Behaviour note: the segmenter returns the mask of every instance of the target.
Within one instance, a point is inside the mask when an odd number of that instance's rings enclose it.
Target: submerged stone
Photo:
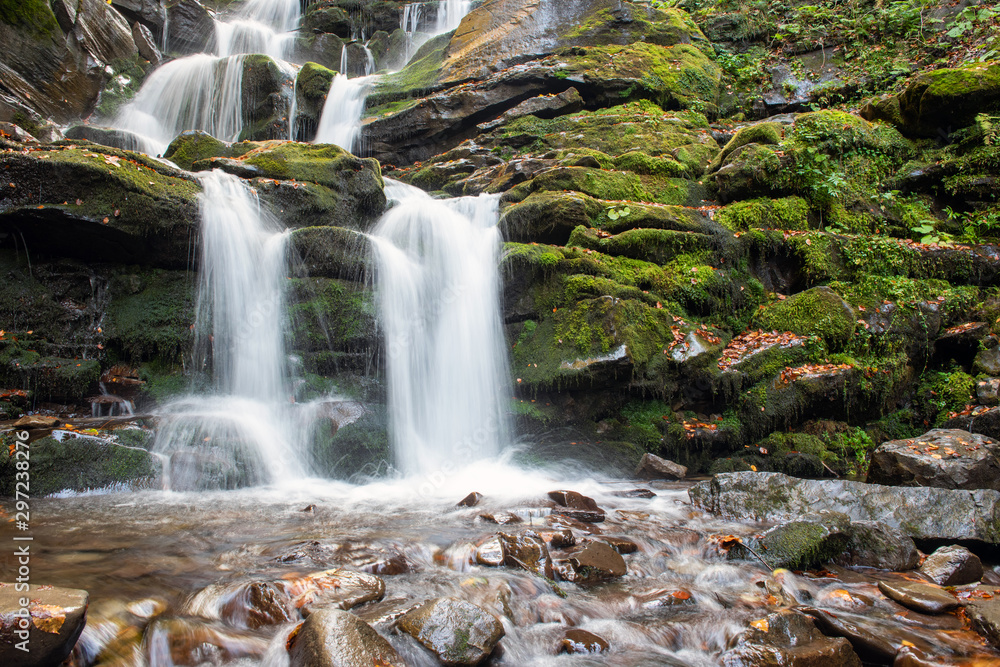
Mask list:
[[[768,615],[764,618],[752,621],[749,628],[739,636],[737,648],[723,654],[723,664],[727,667],[759,667],[766,665],[789,667],[861,667],[861,662],[848,640],[842,637],[828,637],[818,630],[810,617],[796,611],[784,610]]]
[[[610,646],[607,640],[600,636],[585,630],[578,628],[567,629],[559,645],[559,652],[563,653],[578,654],[583,654],[602,653],[608,650]]]

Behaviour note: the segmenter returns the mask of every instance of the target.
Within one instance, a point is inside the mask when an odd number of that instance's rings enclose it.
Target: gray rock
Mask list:
[[[65,133],[66,138],[76,140],[85,140],[106,146],[123,150],[136,151],[142,147],[142,141],[134,134],[125,130],[92,125],[77,124],[68,128]]]
[[[187,55],[195,53],[211,52],[215,41],[215,28],[214,21],[210,13],[195,0],[182,0],[175,4],[168,6],[167,13],[167,50],[177,55]]]
[[[505,632],[501,623],[493,614],[475,604],[454,598],[440,598],[427,602],[403,615],[398,622],[398,627],[412,636],[436,655],[445,665],[476,665],[490,655]]]
[[[76,19],[73,34],[78,43],[98,62],[106,65],[118,60],[135,56],[138,52],[129,24],[121,14],[103,0],[79,0],[76,12]]]
[[[982,405],[995,406],[1000,404],[1000,378],[988,378],[977,383],[976,390],[977,398]]]
[[[139,55],[155,66],[161,62],[162,56],[151,31],[144,25],[136,21],[132,26],[132,32],[133,40],[137,48]]]
[[[861,667],[861,662],[848,640],[842,637],[827,637],[817,629],[815,623],[810,617],[796,611],[782,610],[771,614],[746,630],[739,638],[737,647],[723,654],[722,658],[724,667],[759,667],[763,665],[780,665],[784,667]]]
[[[992,490],[956,490],[921,487],[893,487],[842,480],[802,480],[775,473],[739,472],[716,475],[711,481],[700,482],[688,489],[693,505],[715,514],[733,519],[777,522],[791,520],[810,512],[827,510],[845,513],[854,521],[879,521],[902,531],[914,539],[976,540],[989,543],[1000,543],[1000,493]]]
[[[526,100],[505,112],[498,119],[476,126],[484,132],[500,126],[523,116],[532,115],[542,118],[550,118],[564,114],[573,113],[582,109],[584,102],[577,89],[572,87],[555,95],[539,95]]]
[[[0,137],[9,139],[19,143],[38,143],[37,139],[18,125],[12,123],[0,121]]]
[[[0,664],[15,667],[46,667],[58,665],[70,654],[86,623],[86,614],[89,603],[89,594],[82,590],[33,585],[26,591],[17,591],[15,583],[0,583],[0,638]],[[31,651],[27,653],[18,649],[18,645],[26,646]]]
[[[653,479],[684,479],[687,473],[687,468],[672,461],[660,457],[650,453],[645,453],[642,458],[634,474],[638,477]]]
[[[354,667],[380,665],[404,667],[405,663],[392,646],[369,625],[350,612],[333,609],[323,609],[311,614],[302,626],[290,650],[290,667]]]
[[[799,570],[817,566],[832,559],[844,551],[847,544],[851,521],[845,514],[834,512],[823,512],[818,514],[808,515],[772,528],[759,537],[749,541],[749,547],[765,561],[771,569],[784,568]],[[729,550],[729,557],[750,559],[755,557],[741,542]]]
[[[977,406],[968,414],[956,416],[945,423],[943,427],[949,429],[959,429],[966,432],[984,435],[1000,442],[1000,407]]]
[[[976,582],[982,578],[984,571],[980,558],[964,547],[957,545],[952,545],[939,548],[927,557],[920,567],[921,573],[936,583],[942,586],[957,586]]]
[[[1000,375],[1000,346],[978,351],[974,361],[975,369],[993,376]]]
[[[1000,490],[1000,443],[982,435],[952,429],[934,429],[916,438],[890,441],[882,444],[873,453],[867,481],[875,484],[935,487],[953,489],[991,489]]]
[[[989,595],[992,597],[973,597],[966,602],[965,613],[972,627],[994,647],[1000,648],[1000,589],[991,586],[988,590],[980,588],[981,592]]]
[[[858,521],[851,524],[848,531],[848,540],[843,552],[833,560],[836,564],[851,567],[868,567],[896,571],[913,570],[919,563],[919,553],[913,540],[898,528],[892,527],[880,522],[866,521]]]

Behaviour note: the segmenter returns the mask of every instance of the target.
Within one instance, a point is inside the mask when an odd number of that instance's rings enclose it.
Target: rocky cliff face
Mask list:
[[[692,2],[486,0],[466,16],[457,30],[427,41],[400,71],[382,75],[370,89],[357,159],[328,147],[281,142],[227,142],[187,132],[164,155],[185,170],[223,169],[251,181],[264,205],[284,219],[303,261],[294,276],[291,330],[309,388],[336,381],[371,399],[381,391],[366,375],[379,348],[361,237],[386,206],[381,173],[442,195],[502,193],[504,308],[516,392],[510,408],[541,451],[564,453],[561,443],[628,460],[650,450],[699,469],[760,469],[819,476],[863,469],[874,444],[963,418],[982,431],[996,420],[980,419],[975,387],[995,376],[1000,316],[996,128],[1000,126],[1000,78],[986,39],[997,17],[943,5],[924,16],[870,2],[853,14],[830,3],[762,8],[723,1]],[[12,389],[29,389],[31,405],[80,403],[94,392],[97,379],[119,363],[139,370],[149,402],[178,390],[191,327],[191,247],[197,238],[197,183],[190,174],[134,153],[87,142],[117,143],[90,129],[53,144],[49,124],[79,120],[109,96],[109,80],[138,57],[131,21],[162,37],[162,6],[154,2],[95,2],[0,4],[0,38],[17,46],[0,57],[0,117],[36,136],[5,126],[0,163],[0,249],[7,288],[0,304],[0,382]],[[302,67],[293,88],[283,70],[261,55],[245,85],[245,139],[312,138],[344,44],[365,33],[377,67],[398,58],[409,37],[399,29],[403,3],[343,1],[311,4],[293,50]],[[168,11],[172,55],[206,47],[200,37],[211,8],[186,0]]]

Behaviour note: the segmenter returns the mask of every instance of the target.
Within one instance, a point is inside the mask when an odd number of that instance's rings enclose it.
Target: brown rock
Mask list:
[[[842,637],[826,637],[818,629],[810,617],[795,611],[783,610],[753,622],[739,639],[739,646],[723,655],[723,664],[727,667],[759,667],[767,665],[779,665],[783,667],[861,667],[861,662],[848,640]]]
[[[601,536],[597,540],[607,543],[616,551],[620,554],[630,554],[638,551],[638,545],[630,539],[618,536]]]
[[[475,554],[476,562],[482,565],[492,567],[501,567],[504,563],[504,554],[499,537],[493,536],[488,539],[477,547]]]
[[[572,509],[582,510],[603,511],[592,498],[583,495],[575,491],[561,490],[556,491],[552,491],[548,493],[549,498],[561,506]]]
[[[592,542],[581,550],[572,554],[566,559],[557,561],[557,568],[560,576],[564,579],[575,583],[590,584],[596,583],[626,575],[627,567],[621,555],[605,542]]]
[[[228,596],[220,611],[221,618],[228,624],[235,627],[255,629],[263,626],[283,623],[293,620],[297,620],[299,616],[287,595],[272,583],[253,582],[241,586]]]
[[[517,515],[508,511],[500,511],[502,512],[483,513],[478,516],[485,521],[496,524],[503,525],[522,523],[524,521]]]
[[[984,570],[979,558],[964,547],[957,545],[952,545],[939,548],[927,557],[919,570],[932,581],[941,586],[954,586],[972,583],[980,580],[983,576]]]
[[[617,492],[614,495],[618,497],[629,498],[653,498],[657,496],[657,494],[648,489],[637,488],[632,490]]]
[[[289,651],[291,667],[356,667],[360,665],[382,665],[388,667],[404,667],[405,663],[392,646],[369,625],[350,612],[329,608],[318,610],[307,618],[296,635]]]
[[[538,535],[530,531],[519,535],[504,533],[499,533],[498,538],[503,556],[503,564],[512,567],[517,567],[551,579],[554,575],[551,558],[545,543]]]
[[[381,578],[372,574],[339,569],[333,569],[310,574],[303,578],[277,581],[275,585],[279,587],[291,598],[294,605],[306,616],[322,608],[330,608],[346,610],[367,602],[381,600],[385,594],[385,585]]]
[[[684,479],[687,473],[687,468],[673,462],[650,453],[645,453],[642,458],[639,465],[636,470],[635,476],[653,479]]]
[[[483,497],[480,493],[474,491],[469,494],[464,498],[458,502],[456,506],[463,507],[473,507],[479,504],[479,503]]]
[[[916,438],[891,441],[882,444],[874,452],[867,479],[869,483],[906,486],[921,486],[951,489],[989,489],[1000,490],[1000,443],[983,435],[952,429],[934,429]]]
[[[609,643],[603,638],[593,633],[577,628],[570,628],[566,630],[563,638],[560,643],[559,650],[560,653],[580,654],[581,653],[601,653],[609,649]]]
[[[429,601],[405,614],[398,620],[398,627],[412,636],[434,653],[446,665],[476,665],[490,655],[505,632],[501,623],[495,616],[477,605],[454,598],[441,598]]]
[[[927,614],[941,614],[956,608],[959,604],[955,596],[939,587],[915,582],[887,581],[879,581],[878,586],[880,591],[889,598],[910,609]]]
[[[17,591],[14,583],[0,583],[0,664],[14,666],[39,666],[58,665],[70,654],[86,623],[86,615],[89,603],[89,594],[82,590],[46,586],[30,585],[28,591]],[[19,646],[28,648],[29,652],[20,651]]]

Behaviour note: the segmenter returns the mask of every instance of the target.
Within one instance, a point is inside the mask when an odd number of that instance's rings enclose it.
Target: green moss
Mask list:
[[[729,141],[718,155],[707,168],[708,172],[716,171],[736,149],[749,144],[780,144],[783,132],[781,125],[771,122],[763,122],[741,128]]]
[[[741,231],[753,228],[788,230],[805,230],[809,228],[809,204],[801,197],[788,197],[780,199],[761,198],[738,202],[725,207],[716,212],[714,220],[733,231]]]
[[[140,56],[138,55],[131,58],[120,59],[111,63],[112,73],[100,95],[98,103],[94,111],[97,118],[112,120],[120,107],[133,98],[141,86],[151,65]]]
[[[296,94],[307,104],[311,104],[315,108],[321,109],[336,73],[332,70],[313,62],[307,62],[301,67],[296,78]]]
[[[661,229],[637,229],[627,230],[609,237],[600,237],[595,229],[586,229],[581,226],[574,229],[568,241],[568,245],[592,249],[608,255],[621,256],[664,264],[668,262],[680,254],[703,249],[711,245],[711,241],[705,235],[696,233]]]
[[[236,155],[229,144],[219,140],[204,132],[195,130],[183,132],[174,139],[163,154],[164,158],[170,160],[182,169],[190,170],[195,162],[215,157],[232,157]]]
[[[917,390],[918,405],[921,412],[934,428],[939,427],[949,419],[949,414],[963,410],[966,406],[976,402],[974,398],[976,381],[971,375],[960,370],[949,372],[926,372],[922,378]]]
[[[51,8],[46,0],[0,0],[0,21],[12,26],[28,30],[34,35],[39,37],[55,34],[59,29],[59,25]]]
[[[362,350],[372,344],[375,334],[375,310],[372,293],[351,282],[322,278],[298,278],[289,281],[289,300],[288,315],[291,322],[292,348],[299,351],[343,351]]]
[[[421,46],[404,68],[398,72],[384,76],[378,81],[369,98],[368,104],[374,107],[405,97],[418,97],[424,95],[436,86],[446,52],[452,33],[446,33],[430,40]]]
[[[366,172],[373,186],[380,190],[384,187],[378,162],[373,159],[359,159],[334,144],[305,144],[293,142],[283,142],[263,145],[248,152],[239,159],[245,164],[257,168],[261,176],[280,179],[290,179],[317,183],[338,190],[345,190],[345,181],[357,177],[355,172]]]
[[[179,271],[152,270],[140,273],[123,273],[114,277],[111,286],[111,301],[108,307],[104,328],[108,341],[122,358],[133,364],[156,360],[169,364],[179,363],[182,357],[190,348],[193,339],[192,328],[195,319],[194,304],[193,275]]]
[[[507,201],[522,201],[532,192],[547,191],[571,190],[584,193],[598,199],[611,200],[651,200],[650,195],[646,192],[637,176],[626,172],[612,172],[582,167],[561,167],[544,172],[511,190],[504,196]]]
[[[764,330],[789,331],[802,335],[819,335],[831,345],[843,345],[855,331],[856,324],[852,309],[831,289],[824,287],[811,289],[775,302],[761,311],[757,317],[757,321]]]

